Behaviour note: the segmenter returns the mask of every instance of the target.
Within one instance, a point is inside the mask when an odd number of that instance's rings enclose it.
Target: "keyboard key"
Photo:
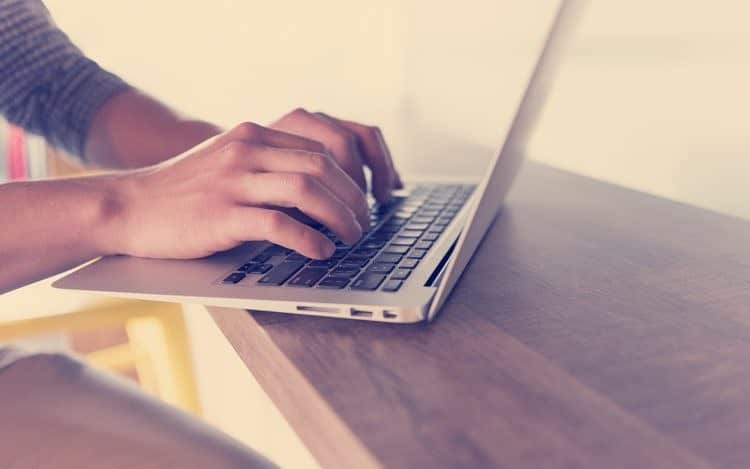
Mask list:
[[[246,272],[249,274],[264,274],[270,270],[273,266],[272,264],[266,263],[264,264],[254,264],[252,268]]]
[[[424,235],[423,235],[421,239],[425,241],[434,241],[438,239],[440,235],[440,233],[433,232],[429,232]]]
[[[416,214],[417,217],[433,217],[437,216],[440,212],[439,210],[423,210]]]
[[[369,236],[368,241],[386,242],[391,238],[392,238],[396,231],[392,232],[383,232],[380,230],[374,232]]]
[[[384,246],[385,245],[385,241],[377,239],[373,239],[369,238],[367,240],[360,245],[360,249],[374,249],[378,250]]]
[[[323,279],[317,286],[319,288],[337,289],[341,289],[347,286],[349,282],[349,278],[341,277],[332,277],[330,276]]]
[[[365,258],[370,258],[374,256],[378,253],[379,249],[380,248],[360,248],[356,250],[355,250],[350,257],[355,256]]]
[[[395,214],[395,216],[403,218],[408,218],[413,215],[413,213],[417,211],[419,205],[408,205],[401,207]]]
[[[373,263],[368,267],[366,271],[368,272],[385,273],[389,273],[395,268],[395,264],[391,263]]]
[[[409,220],[413,223],[419,223],[424,224],[424,223],[428,224],[434,221],[435,216],[416,216]]]
[[[264,250],[263,253],[267,254],[271,256],[280,255],[284,255],[288,254],[292,252],[292,250],[279,245],[272,245]]]
[[[400,237],[413,238],[418,238],[422,235],[423,231],[417,230],[403,230],[405,231],[400,232],[398,236]]]
[[[429,224],[425,223],[410,223],[405,226],[405,229],[410,230],[425,230],[428,228]]]
[[[323,268],[329,269],[333,267],[338,263],[340,259],[336,259],[330,258],[332,259],[322,260],[316,260],[309,263],[308,262],[308,267]]]
[[[377,252],[373,253],[367,252],[366,255],[361,254],[356,251],[343,258],[343,262],[354,262],[369,261]]]
[[[360,269],[359,267],[349,266],[344,266],[342,265],[331,271],[330,276],[350,278],[355,276],[359,273]]]
[[[390,278],[394,280],[403,280],[407,278],[410,274],[411,270],[403,268],[398,268],[400,269],[397,269],[392,273]]]
[[[377,289],[386,277],[386,275],[377,273],[367,272],[360,275],[352,284],[351,288],[357,290],[373,290]]]
[[[368,259],[359,260],[353,259],[344,259],[339,265],[339,267],[342,267],[355,268],[359,269],[365,266],[369,261]]]
[[[408,246],[404,246],[390,245],[384,249],[383,253],[394,254],[404,254],[408,252],[409,248]]]
[[[305,256],[295,252],[287,256],[285,260],[290,261],[302,261],[306,262],[310,260],[309,258]]]
[[[305,265],[305,261],[290,261],[288,260],[281,263],[274,268],[266,275],[259,280],[257,283],[269,285],[280,285],[282,284],[295,273]]]
[[[238,271],[247,272],[248,272],[253,268],[258,265],[257,263],[253,262],[248,262],[237,269]]]
[[[404,281],[398,280],[389,280],[383,285],[382,290],[388,292],[394,292],[398,290],[402,285]]]
[[[250,262],[257,263],[264,263],[268,261],[268,260],[274,255],[264,251],[251,259]]]
[[[413,245],[416,241],[417,240],[413,238],[409,238],[397,237],[391,241],[391,245],[409,246]]]
[[[408,253],[408,258],[417,259],[422,259],[425,255],[427,251],[423,249],[413,249]]]
[[[223,283],[235,284],[244,279],[246,275],[245,274],[244,272],[235,272],[227,276],[223,281]]]
[[[432,241],[430,241],[420,240],[414,244],[414,248],[417,249],[423,249],[428,250],[433,245]]]
[[[400,226],[394,226],[386,224],[378,229],[374,234],[375,236],[379,237],[391,237],[394,233],[398,232],[401,228]]]
[[[402,258],[403,256],[399,254],[381,254],[381,255],[375,258],[374,262],[394,263],[398,263]]]
[[[407,269],[411,269],[415,268],[418,264],[419,263],[419,259],[406,259],[398,266],[401,268]]]
[[[288,286],[311,287],[317,283],[322,277],[328,273],[328,269],[319,267],[307,267],[301,271],[289,281]]]

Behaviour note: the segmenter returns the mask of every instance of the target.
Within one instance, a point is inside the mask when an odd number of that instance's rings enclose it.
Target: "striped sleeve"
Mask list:
[[[40,134],[51,143],[77,156],[82,156],[88,131],[95,113],[105,101],[128,86],[123,80],[104,70],[84,55],[54,23],[40,0],[0,0],[0,111],[8,121],[33,133]]]

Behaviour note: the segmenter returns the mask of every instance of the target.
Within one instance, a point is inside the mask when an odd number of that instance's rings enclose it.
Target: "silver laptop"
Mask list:
[[[372,206],[371,227],[357,245],[346,246],[324,227],[318,228],[338,245],[333,258],[324,261],[312,260],[280,246],[259,242],[250,242],[231,250],[198,260],[162,260],[117,256],[102,258],[57,281],[55,287],[134,298],[184,302],[287,313],[398,323],[410,323],[433,319],[455,285],[501,206],[520,167],[530,131],[537,118],[565,39],[576,14],[572,5],[564,0],[557,4],[545,31],[545,38],[533,51],[536,59],[525,73],[526,87],[516,100],[517,109],[507,128],[497,130],[504,138],[481,181],[475,184],[453,183],[408,184],[387,206]],[[440,158],[461,158],[455,153]]]

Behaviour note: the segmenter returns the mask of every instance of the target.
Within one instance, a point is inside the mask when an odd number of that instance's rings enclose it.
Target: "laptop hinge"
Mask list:
[[[425,283],[425,286],[431,287],[432,286],[436,286],[440,282],[444,269],[448,262],[453,252],[461,233],[459,232],[454,241],[439,262]]]

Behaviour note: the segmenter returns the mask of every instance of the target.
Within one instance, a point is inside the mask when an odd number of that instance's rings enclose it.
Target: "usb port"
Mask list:
[[[388,319],[395,319],[398,317],[398,313],[390,310],[382,310],[383,318]]]
[[[352,308],[350,310],[350,315],[353,317],[372,317],[373,315],[372,311],[363,310]]]

